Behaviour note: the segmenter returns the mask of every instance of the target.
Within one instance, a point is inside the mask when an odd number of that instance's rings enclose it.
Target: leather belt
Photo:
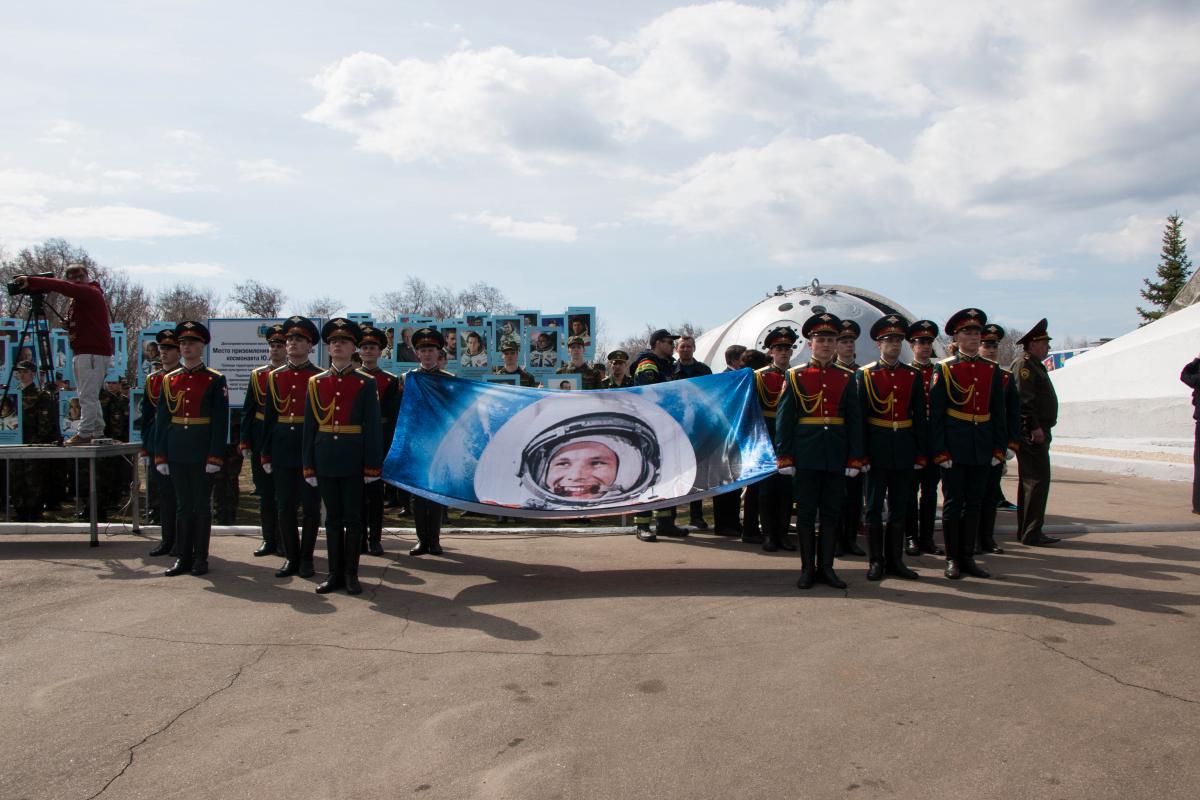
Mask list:
[[[991,417],[990,413],[984,414],[972,414],[959,411],[952,409],[948,409],[947,414],[953,418],[977,424],[990,421]]]
[[[362,425],[340,425],[335,424],[331,425],[319,425],[318,432],[329,433],[356,434],[362,434]]]
[[[254,416],[255,419],[261,421],[265,420],[265,414],[262,412],[256,412]]]
[[[298,416],[294,415],[292,416],[280,416],[276,419],[278,423],[287,424],[303,424],[305,418],[301,415]]]
[[[172,416],[170,421],[174,424],[190,425],[210,425],[212,421],[210,417],[197,417],[193,418]]]
[[[812,425],[844,425],[844,417],[804,417],[797,420],[797,424]]]
[[[868,417],[867,422],[871,425],[882,428],[894,430],[904,429],[912,427],[913,423],[911,419],[897,420],[887,420]]]

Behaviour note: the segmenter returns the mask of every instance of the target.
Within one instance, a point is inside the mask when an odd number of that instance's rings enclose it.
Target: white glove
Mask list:
[[[270,463],[266,463],[262,465],[264,473],[269,475],[272,474],[273,467]]]
[[[777,470],[778,474],[789,476],[795,476],[795,467],[782,467]]]
[[[922,470],[925,466],[921,464],[914,464],[914,470]]]
[[[941,462],[940,467],[944,469],[948,469],[952,468],[953,464],[952,459],[946,459],[945,461]]]
[[[1016,457],[1016,453],[1011,449],[1007,449],[1005,456],[1006,460],[1011,460]]]
[[[380,476],[364,476],[364,484],[370,484],[380,480]]]
[[[170,473],[169,466],[167,463],[156,464],[156,471],[160,474],[164,476],[169,476]]]
[[[849,467],[845,469],[845,476],[851,478],[858,476],[860,473],[860,469],[856,468]]]
[[[214,474],[220,471],[221,467],[218,465],[210,463],[207,463],[205,467],[205,472],[208,474]]]
[[[993,456],[990,463],[993,467],[1001,464],[1002,460]]]
[[[305,482],[310,486],[315,488],[318,484],[317,477],[306,477]]]
[[[870,472],[871,467],[869,464],[865,464],[861,469],[862,474],[866,474]]]

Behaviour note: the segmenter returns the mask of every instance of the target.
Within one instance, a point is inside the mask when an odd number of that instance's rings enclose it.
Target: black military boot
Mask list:
[[[931,534],[929,537],[918,540],[918,547],[921,554],[927,554],[931,555],[942,556],[946,554],[945,550],[936,544]]]
[[[816,540],[815,533],[811,530],[800,529],[799,534],[799,549],[801,557],[802,570],[796,586],[800,589],[805,590],[812,588],[815,580],[816,554]]]
[[[326,534],[328,567],[329,571],[326,579],[316,587],[316,593],[321,594],[329,593],[345,586],[344,575],[344,550],[345,544],[343,540],[349,538],[342,532],[330,532],[327,527]]]
[[[169,576],[175,576],[191,572],[192,568],[192,560],[180,557],[176,559],[173,565],[164,571],[164,575]]]
[[[147,554],[151,557],[156,557],[171,554],[174,544],[173,537],[167,538],[165,530],[161,539],[158,545]]]
[[[418,543],[410,549],[409,554],[411,556],[422,556],[427,554],[430,552],[425,540],[421,534],[417,534]]]
[[[914,557],[921,555],[922,551],[918,542],[918,539],[910,537],[905,540],[904,550],[905,554]]]
[[[895,525],[889,522],[884,534],[885,574],[907,580],[919,580],[919,575],[904,564],[903,559],[904,548],[901,534]]]
[[[845,589],[847,585],[837,575],[833,568],[836,531],[831,529],[829,537],[822,533],[818,541],[819,556],[818,565],[815,576],[815,580],[836,589]]]
[[[319,529],[319,520],[304,525],[300,543],[298,575],[303,578],[310,578],[315,574],[314,557],[315,547]]]
[[[837,556],[841,557],[845,555],[849,555],[861,557],[868,554],[857,544],[858,532],[858,520],[852,520],[846,524],[842,531],[842,539],[838,548]]]
[[[209,570],[208,557],[211,534],[211,521],[197,523],[195,534],[196,542],[194,547],[195,557],[190,571],[193,576],[200,576],[206,574]]]
[[[177,558],[173,565],[163,573],[167,576],[174,576],[192,572],[194,546],[193,539],[194,535],[190,523],[186,525],[177,525],[176,536]]]
[[[385,551],[381,542],[381,531],[371,531],[368,535],[366,551],[373,556],[385,556]]]
[[[345,554],[345,586],[348,594],[353,595],[360,595],[363,590],[358,578],[358,571],[360,556],[359,548],[354,544],[347,543],[347,551]]]
[[[868,529],[868,542],[869,564],[867,575],[868,581],[881,581],[885,573],[884,535],[882,525],[875,523],[870,523]]]
[[[440,523],[434,531],[433,531],[431,540],[428,545],[429,555],[443,555],[443,549],[440,543]]]
[[[765,552],[777,552],[780,548],[779,538],[773,523],[760,524],[762,533],[761,538],[762,550]]]
[[[976,536],[966,535],[965,531],[977,530],[978,518],[967,518],[964,530],[959,530],[959,569],[961,574],[979,578],[991,578],[990,574],[975,562],[973,556],[974,545],[976,544]]]
[[[680,538],[687,537],[689,533],[687,529],[676,526],[673,516],[657,516],[655,522],[655,535]]]
[[[279,537],[283,545],[285,559],[280,569],[275,572],[275,577],[280,578],[297,575],[299,570],[299,542],[298,537],[294,535],[283,534]]]
[[[955,580],[962,577],[959,560],[959,520],[954,520],[943,516],[943,533],[946,544],[946,565],[944,574],[947,579]]]

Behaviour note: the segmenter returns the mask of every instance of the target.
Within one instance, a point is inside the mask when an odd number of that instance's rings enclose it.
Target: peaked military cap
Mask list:
[[[839,328],[838,339],[847,338],[852,338],[857,339],[861,334],[861,326],[856,322],[852,320],[840,320]]]
[[[86,274],[88,270],[85,264],[79,262],[75,262],[68,265],[64,270],[64,276],[69,277],[74,272],[83,272]]]
[[[818,335],[838,335],[842,321],[836,316],[827,312],[809,317],[802,326],[801,334],[806,340]]]
[[[777,345],[783,345],[789,347],[793,347],[798,337],[793,330],[785,326],[780,326],[767,333],[764,339],[764,347],[768,349]]]
[[[957,312],[950,317],[945,326],[946,333],[951,336],[963,329],[971,327],[982,328],[987,322],[987,314],[977,308],[966,308]]]
[[[583,337],[577,335],[575,336],[570,336],[567,341],[567,346],[585,346],[585,341]]]
[[[1002,326],[994,323],[989,323],[983,327],[981,341],[990,342],[999,342],[1005,338],[1006,332]]]
[[[364,323],[359,326],[360,336],[358,345],[375,344],[382,348],[387,346],[386,332],[368,323]]]
[[[607,354],[607,361],[623,361],[628,362],[630,358],[629,354],[623,350],[617,349]]]
[[[938,325],[931,320],[923,319],[915,322],[908,326],[906,334],[909,342],[922,338],[936,339],[940,330]]]
[[[38,367],[30,360],[22,360],[17,363],[15,367],[16,370],[26,370],[36,372]]]
[[[283,343],[286,339],[283,323],[275,323],[267,327],[266,340],[270,343],[276,342]]]
[[[286,320],[283,324],[285,336],[291,336],[295,335],[305,337],[315,346],[320,340],[320,336],[314,322],[305,316],[295,315]]]
[[[361,337],[361,332],[357,323],[344,317],[336,317],[329,320],[324,324],[321,334],[322,340],[327,343],[336,338],[342,338],[351,340],[357,345]]]
[[[210,334],[206,326],[200,322],[188,320],[178,323],[174,331],[176,339],[180,341],[187,338],[198,340],[206,344],[210,343]]]
[[[1044,340],[1049,341],[1053,338],[1048,335],[1048,319],[1042,318],[1032,329],[1016,341],[1023,346],[1038,340]]]
[[[677,334],[673,334],[665,329],[659,329],[650,334],[649,343],[652,348],[658,341],[665,339],[675,340],[681,337]]]
[[[519,351],[520,348],[518,343],[512,339],[508,339],[502,343],[499,349],[502,352]]]
[[[425,346],[430,346],[443,349],[446,345],[445,339],[441,332],[434,328],[428,327],[424,327],[419,329],[413,333],[411,339],[413,348],[416,349]]]
[[[178,347],[178,341],[175,329],[167,329],[156,332],[155,339],[160,346],[164,345],[172,347]]]
[[[870,330],[871,339],[877,341],[885,336],[893,335],[897,335],[903,338],[906,337],[909,325],[908,320],[898,314],[893,313],[879,319],[872,326]]]

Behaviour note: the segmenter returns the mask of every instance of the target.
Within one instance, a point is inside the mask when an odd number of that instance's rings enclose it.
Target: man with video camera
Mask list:
[[[73,364],[82,414],[78,433],[66,441],[65,445],[85,445],[103,434],[105,425],[99,397],[103,382],[113,351],[108,309],[103,292],[98,282],[89,280],[88,269],[84,264],[72,263],[65,268],[65,280],[42,276],[27,275],[17,276],[9,287],[10,293],[38,293],[57,292],[65,295],[72,300],[65,321],[73,357]]]

